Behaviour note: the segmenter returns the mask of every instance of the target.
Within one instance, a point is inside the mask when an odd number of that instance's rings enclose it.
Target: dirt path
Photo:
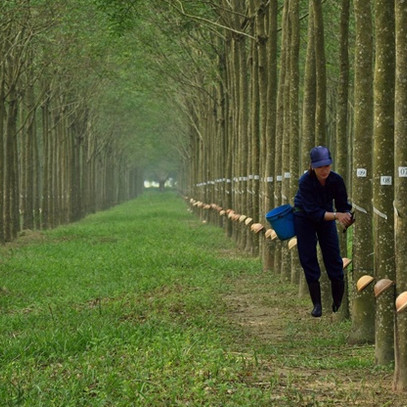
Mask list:
[[[246,277],[235,282],[231,291],[225,298],[229,312],[229,318],[242,329],[241,355],[246,358],[252,370],[248,376],[249,385],[258,386],[270,393],[270,406],[322,406],[407,407],[407,395],[397,395],[392,392],[392,369],[381,370],[373,367],[374,349],[372,345],[350,346],[334,336],[345,335],[349,326],[343,324],[339,330],[335,314],[325,313],[322,318],[312,318],[309,314],[311,308],[308,298],[299,300],[292,287],[276,286],[276,282],[266,275]]]

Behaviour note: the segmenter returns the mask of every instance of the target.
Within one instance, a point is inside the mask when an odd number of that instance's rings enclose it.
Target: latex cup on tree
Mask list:
[[[239,217],[239,221],[240,223],[244,222],[247,217],[246,215],[242,215]]]
[[[258,233],[265,228],[264,227],[261,223],[255,223],[251,226],[251,230],[255,233],[257,234]]]
[[[378,281],[377,282],[374,287],[374,293],[376,298],[378,297],[384,292],[394,285],[394,283],[392,280],[388,279],[384,278],[386,279],[381,279]]]
[[[267,231],[265,233],[265,237],[267,238],[271,238],[271,236],[273,233],[273,229],[267,229]]]
[[[342,257],[343,265],[343,269],[346,269],[352,261],[351,259],[344,257],[343,259]]]
[[[288,243],[288,249],[290,250],[296,246],[297,244],[297,239],[298,238],[294,237],[290,239]]]
[[[363,275],[363,276],[359,278],[356,285],[357,287],[357,291],[360,292],[361,292],[374,281],[374,277],[373,277],[369,275]]]
[[[396,304],[395,302],[397,313],[399,313],[406,310],[407,308],[407,291],[405,291],[398,295],[398,296],[396,299]]]

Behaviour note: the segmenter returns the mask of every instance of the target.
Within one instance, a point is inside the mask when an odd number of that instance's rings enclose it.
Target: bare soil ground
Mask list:
[[[298,300],[297,295],[292,289],[283,290],[276,286],[275,280],[264,275],[246,277],[235,282],[230,293],[225,299],[228,307],[230,319],[240,327],[242,333],[241,344],[242,350],[238,351],[251,367],[248,371],[247,381],[253,386],[257,386],[270,393],[270,406],[320,406],[407,407],[407,394],[395,394],[392,390],[393,373],[391,368],[381,369],[374,366],[374,345],[348,345],[344,339],[351,324],[344,322],[341,329],[335,328],[335,324],[341,324],[336,315],[328,311],[320,318],[310,317],[311,304],[308,298]],[[342,336],[342,340],[335,339],[339,331]]]

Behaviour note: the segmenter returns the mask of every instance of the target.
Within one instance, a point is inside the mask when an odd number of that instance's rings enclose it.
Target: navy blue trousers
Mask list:
[[[319,242],[322,254],[323,260],[328,276],[331,281],[344,281],[343,264],[340,252],[338,235],[335,222],[333,221],[325,221],[316,223],[309,219],[302,213],[294,213],[294,225],[297,238],[297,246],[300,262],[305,274],[306,281],[309,284],[319,280],[321,273],[320,267],[317,256],[317,243]]]

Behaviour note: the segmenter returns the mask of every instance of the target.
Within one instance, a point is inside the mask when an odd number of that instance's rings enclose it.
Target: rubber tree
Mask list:
[[[277,110],[275,146],[274,169],[275,188],[274,201],[274,207],[276,207],[283,204],[283,182],[284,178],[283,169],[283,154],[284,132],[284,127],[285,103],[287,95],[288,66],[289,56],[287,23],[288,3],[286,0],[284,3],[281,20],[282,22],[280,54],[280,67],[278,79],[277,98]],[[283,256],[282,243],[277,241],[274,249],[275,259],[274,257],[275,272],[280,274],[284,271],[283,264]],[[282,277],[288,279],[287,275]]]
[[[407,50],[406,46],[407,40],[407,33],[405,29],[407,25],[407,3],[401,0],[395,0],[395,105],[394,121],[395,125],[394,144],[394,164],[395,168],[394,175],[394,203],[395,217],[394,221],[395,233],[396,291],[396,296],[407,290],[407,253],[406,249],[407,241],[407,213],[405,204],[407,200],[407,78]],[[395,314],[395,366],[393,388],[397,391],[407,391],[407,312]]]
[[[356,221],[353,227],[353,281],[351,295],[353,299],[352,304],[352,327],[349,342],[354,343],[374,342],[375,332],[375,303],[374,298],[369,290],[358,293],[355,286],[358,279],[365,274],[371,275],[373,271],[372,211],[371,201],[372,197],[372,158],[371,153],[372,149],[373,119],[373,53],[372,30],[372,12],[370,0],[354,0],[355,28],[355,53],[354,104],[355,108],[353,154],[352,191],[352,202],[356,210]]]
[[[385,278],[395,281],[394,234],[394,210],[393,206],[394,192],[393,180],[394,168],[394,2],[387,0],[375,0],[375,58],[374,81],[374,125],[373,134],[374,138],[373,151],[373,217],[374,233],[373,237],[375,258],[374,259],[374,274],[377,280]],[[377,365],[386,365],[394,360],[394,290],[391,288],[377,297],[376,306],[375,329],[375,357]]]
[[[267,51],[267,71],[268,75],[267,84],[267,100],[266,133],[266,141],[265,148],[266,152],[265,165],[265,175],[266,187],[264,203],[266,211],[271,210],[274,203],[274,192],[275,180],[273,167],[275,154],[276,120],[277,77],[277,46],[278,34],[277,32],[278,0],[271,0],[269,4],[268,15],[268,23],[267,30],[268,34]],[[266,269],[272,269],[274,264],[274,255],[273,251],[274,245],[267,239],[267,254],[265,254],[263,267]]]
[[[4,214],[5,236],[5,241],[11,241],[15,239],[19,230],[19,192],[18,151],[18,144],[17,140],[18,134],[18,121],[20,98],[21,71],[25,65],[26,49],[20,42],[21,31],[12,29],[13,36],[10,41],[20,43],[21,47],[14,47],[8,50],[7,56],[5,60],[5,69],[6,97],[5,101],[7,105],[5,112],[5,127],[4,125],[5,137],[4,198]]]
[[[315,57],[316,79],[316,93],[315,126],[315,145],[326,145],[327,141],[326,132],[326,65],[324,31],[324,22],[322,8],[322,2],[318,0],[312,0],[313,9],[314,31]]]
[[[288,17],[289,21],[290,39],[289,94],[289,144],[289,171],[290,175],[289,182],[288,202],[293,205],[294,201],[294,197],[298,187],[298,179],[300,175],[300,165],[299,161],[300,151],[299,103],[300,85],[299,57],[300,43],[300,23],[299,19],[300,9],[298,0],[290,0],[289,5],[289,13]],[[298,256],[296,250],[290,251],[291,263],[291,272],[290,279],[292,283],[299,283],[302,272]]]
[[[313,3],[309,1],[308,13],[307,44],[304,70],[303,91],[302,118],[301,156],[300,159],[300,172],[303,173],[309,168],[310,162],[310,158],[309,154],[312,147],[314,146],[315,126],[316,94],[316,83],[315,50],[315,39]]]
[[[242,185],[242,190],[246,198],[247,206],[250,216],[254,218],[257,223],[259,219],[260,165],[260,159],[261,115],[260,76],[260,57],[258,35],[258,31],[259,21],[256,17],[256,5],[254,0],[250,0],[248,6],[248,11],[250,23],[249,26],[249,34],[257,39],[250,41],[250,46],[249,69],[250,73],[249,78],[249,104],[250,108],[248,122],[248,165],[247,172],[243,174],[246,185]],[[256,256],[259,252],[259,234],[247,233],[245,250]]]
[[[282,204],[290,204],[290,182],[291,178],[290,165],[290,143],[291,139],[290,130],[291,114],[290,110],[291,96],[291,87],[292,83],[291,78],[292,38],[291,22],[290,15],[290,0],[285,0],[282,18],[282,27],[285,46],[284,71],[283,104],[282,127],[282,162],[281,166],[282,182],[281,196],[282,200]],[[280,272],[282,280],[290,281],[292,269],[291,266],[291,253],[288,249],[287,244],[281,242],[281,267]]]
[[[341,5],[340,30],[339,51],[339,76],[337,90],[336,117],[336,137],[335,160],[335,169],[343,178],[348,191],[350,191],[348,174],[349,170],[349,162],[350,150],[348,133],[349,129],[348,120],[349,84],[349,28],[350,6],[350,0],[342,0]],[[349,296],[345,293],[339,313],[341,319],[345,319],[349,317]],[[347,256],[347,233],[339,233],[341,252]],[[348,275],[345,273],[346,282],[348,282]]]
[[[301,134],[300,155],[299,161],[300,161],[299,171],[301,174],[308,170],[310,163],[310,158],[309,154],[311,149],[314,145],[315,129],[316,90],[316,77],[314,35],[315,37],[313,11],[313,3],[310,1],[308,5],[308,10],[307,43],[305,59],[303,87],[302,112]],[[306,283],[304,274],[302,272],[300,278],[299,292],[300,296],[308,296],[308,287]]]
[[[312,0],[313,10],[314,34],[315,60],[315,70],[316,88],[315,93],[316,97],[315,108],[315,112],[314,145],[327,145],[326,122],[327,99],[326,90],[327,86],[326,81],[326,57],[325,42],[324,38],[325,34],[323,10],[321,2],[317,0]],[[322,295],[322,308],[329,308],[331,304],[330,284],[326,273],[321,273],[321,279],[320,279]],[[318,249],[318,256],[321,269],[323,269],[322,253]]]
[[[264,222],[265,216],[268,210],[266,204],[267,182],[266,168],[267,156],[267,127],[268,105],[267,93],[268,71],[267,44],[269,40],[269,34],[267,29],[268,5],[263,0],[256,0],[254,3],[255,19],[255,26],[256,30],[255,34],[257,47],[258,59],[258,78],[259,100],[259,179],[259,194],[253,198],[258,200],[258,218],[260,222]],[[269,268],[268,261],[270,253],[266,239],[259,239],[259,251],[262,259],[263,267],[266,271]]]
[[[5,182],[1,185],[3,198],[2,203],[4,234],[4,241],[10,241],[15,239],[20,229],[19,209],[20,197],[20,188],[19,175],[21,169],[19,165],[19,150],[20,122],[23,117],[21,103],[27,82],[23,78],[23,73],[27,67],[30,54],[30,48],[34,37],[39,33],[30,16],[30,9],[24,2],[18,1],[10,7],[5,7],[1,12],[0,25],[2,60],[0,65],[1,97],[0,108],[2,112],[0,116],[4,153],[2,157],[2,162],[4,175],[1,179]]]

